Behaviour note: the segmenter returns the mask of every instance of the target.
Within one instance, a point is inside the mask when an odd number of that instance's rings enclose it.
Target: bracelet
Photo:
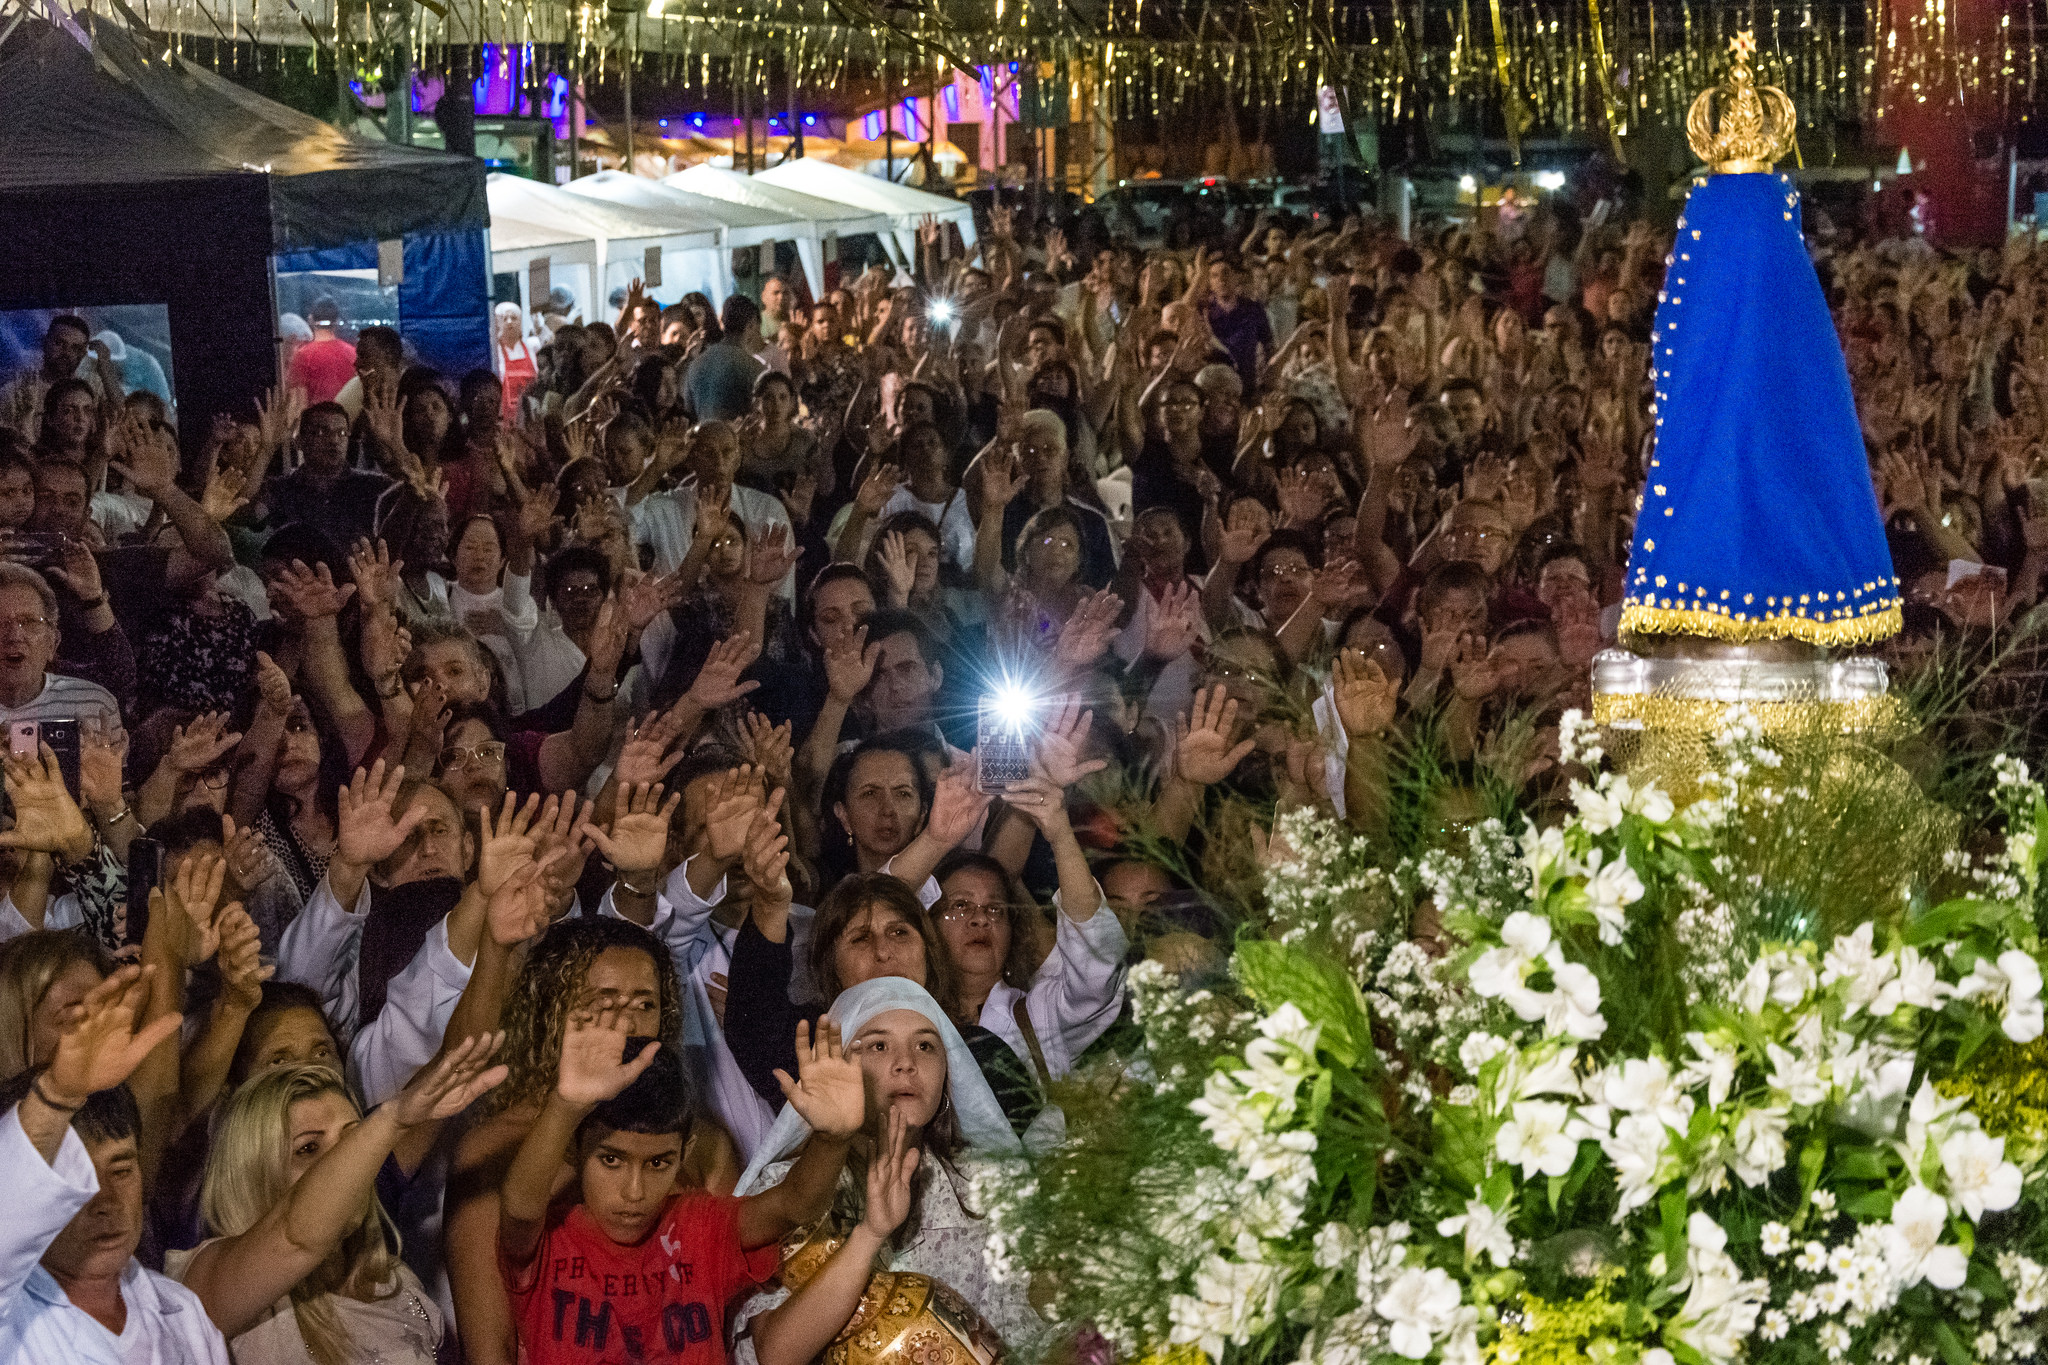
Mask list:
[[[68,1114],[76,1113],[84,1106],[62,1104],[51,1099],[41,1088],[41,1077],[39,1073],[31,1082],[31,1091],[40,1102],[51,1109]]]
[[[631,895],[642,898],[654,898],[657,893],[655,888],[643,888],[636,886],[624,876],[617,878],[616,887]]]
[[[602,697],[594,696],[586,682],[583,692],[584,698],[597,705],[608,705],[614,701],[618,692],[618,687],[616,683],[609,695]]]
[[[76,604],[81,611],[90,612],[98,609],[103,606],[107,605],[107,598],[104,594],[92,600],[81,600]]]
[[[125,820],[132,819],[132,811],[125,803],[118,812],[102,821],[104,828],[111,830]]]

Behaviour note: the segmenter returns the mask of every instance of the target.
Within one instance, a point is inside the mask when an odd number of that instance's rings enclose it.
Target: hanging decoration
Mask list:
[[[1491,0],[1476,25],[1469,0],[837,0],[610,0],[618,9],[571,0],[250,0],[151,0],[144,19],[173,42],[225,54],[251,42],[289,60],[292,52],[376,68],[390,57],[390,11],[410,11],[404,39],[422,75],[453,69],[447,50],[486,43],[518,46],[524,71],[575,70],[586,84],[616,78],[623,63],[662,81],[710,90],[772,80],[778,88],[830,89],[852,80],[921,88],[937,59],[969,72],[1027,62],[1094,71],[1110,118],[1153,117],[1190,98],[1226,98],[1238,107],[1312,106],[1322,84],[1343,90],[1348,112],[1363,123],[1424,116],[1465,132],[1501,121],[1517,153],[1525,137],[1605,133],[1617,150],[1624,128],[1681,125],[1692,93],[1716,71],[1736,17],[1758,14],[1757,80],[1784,88],[1808,127],[1873,120],[1929,91],[1970,111],[1972,121],[2016,121],[2032,113],[2042,52],[2034,0],[1990,0],[1961,18],[1956,0],[1825,0],[1767,8],[1689,0]]]

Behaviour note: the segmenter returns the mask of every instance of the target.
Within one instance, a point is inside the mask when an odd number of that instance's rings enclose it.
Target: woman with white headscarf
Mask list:
[[[908,1272],[934,1280],[933,1297],[957,1315],[963,1301],[1015,1356],[1023,1353],[1048,1326],[1029,1304],[1023,1282],[997,1282],[987,1262],[988,1225],[969,1203],[970,1169],[979,1162],[1021,1154],[1022,1146],[954,1023],[924,987],[902,977],[879,977],[845,989],[828,1012],[865,1072],[869,1102],[866,1134],[856,1142],[833,1209],[815,1238],[839,1241],[829,1257],[799,1276],[788,1273],[802,1253],[786,1262],[785,1281],[802,1279],[793,1293],[788,1283],[759,1293],[739,1308],[735,1326],[735,1365],[805,1365],[820,1356],[854,1317],[875,1273]],[[745,1195],[779,1182],[810,1130],[787,1105],[734,1192]],[[972,1321],[954,1329],[974,1333]]]

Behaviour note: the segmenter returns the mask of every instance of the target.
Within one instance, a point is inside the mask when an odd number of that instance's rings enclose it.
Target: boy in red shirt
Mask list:
[[[593,1018],[571,1019],[564,1036],[557,1085],[520,1148],[503,1183],[498,1253],[526,1365],[603,1365],[631,1361],[724,1365],[726,1309],[737,1294],[776,1273],[781,1238],[824,1215],[830,1205],[852,1136],[862,1127],[865,1105],[862,1070],[843,1054],[836,1025],[822,1024],[816,1048],[798,1024],[799,1080],[780,1076],[788,1101],[816,1132],[781,1185],[741,1200],[676,1186],[692,1105],[674,1050],[650,1041],[628,1060],[627,1022],[613,1010]],[[580,1169],[581,1202],[549,1210],[553,1177],[567,1159]]]

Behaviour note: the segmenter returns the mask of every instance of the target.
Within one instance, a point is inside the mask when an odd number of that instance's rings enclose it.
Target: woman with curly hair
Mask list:
[[[631,1036],[658,1040],[673,1048],[680,1042],[680,1007],[673,961],[665,945],[648,931],[623,919],[586,917],[559,921],[534,941],[507,994],[502,1020],[506,1039],[501,1055],[509,1078],[488,1097],[487,1116],[464,1136],[454,1155],[448,1184],[445,1257],[465,1356],[471,1365],[514,1365],[519,1356],[512,1317],[496,1263],[498,1193],[506,1171],[554,1084],[568,1019],[612,1011],[628,1020]],[[726,1194],[736,1182],[742,1166],[729,1137],[714,1123],[697,1116],[686,1139],[681,1182]],[[556,1193],[571,1179],[565,1166]]]

